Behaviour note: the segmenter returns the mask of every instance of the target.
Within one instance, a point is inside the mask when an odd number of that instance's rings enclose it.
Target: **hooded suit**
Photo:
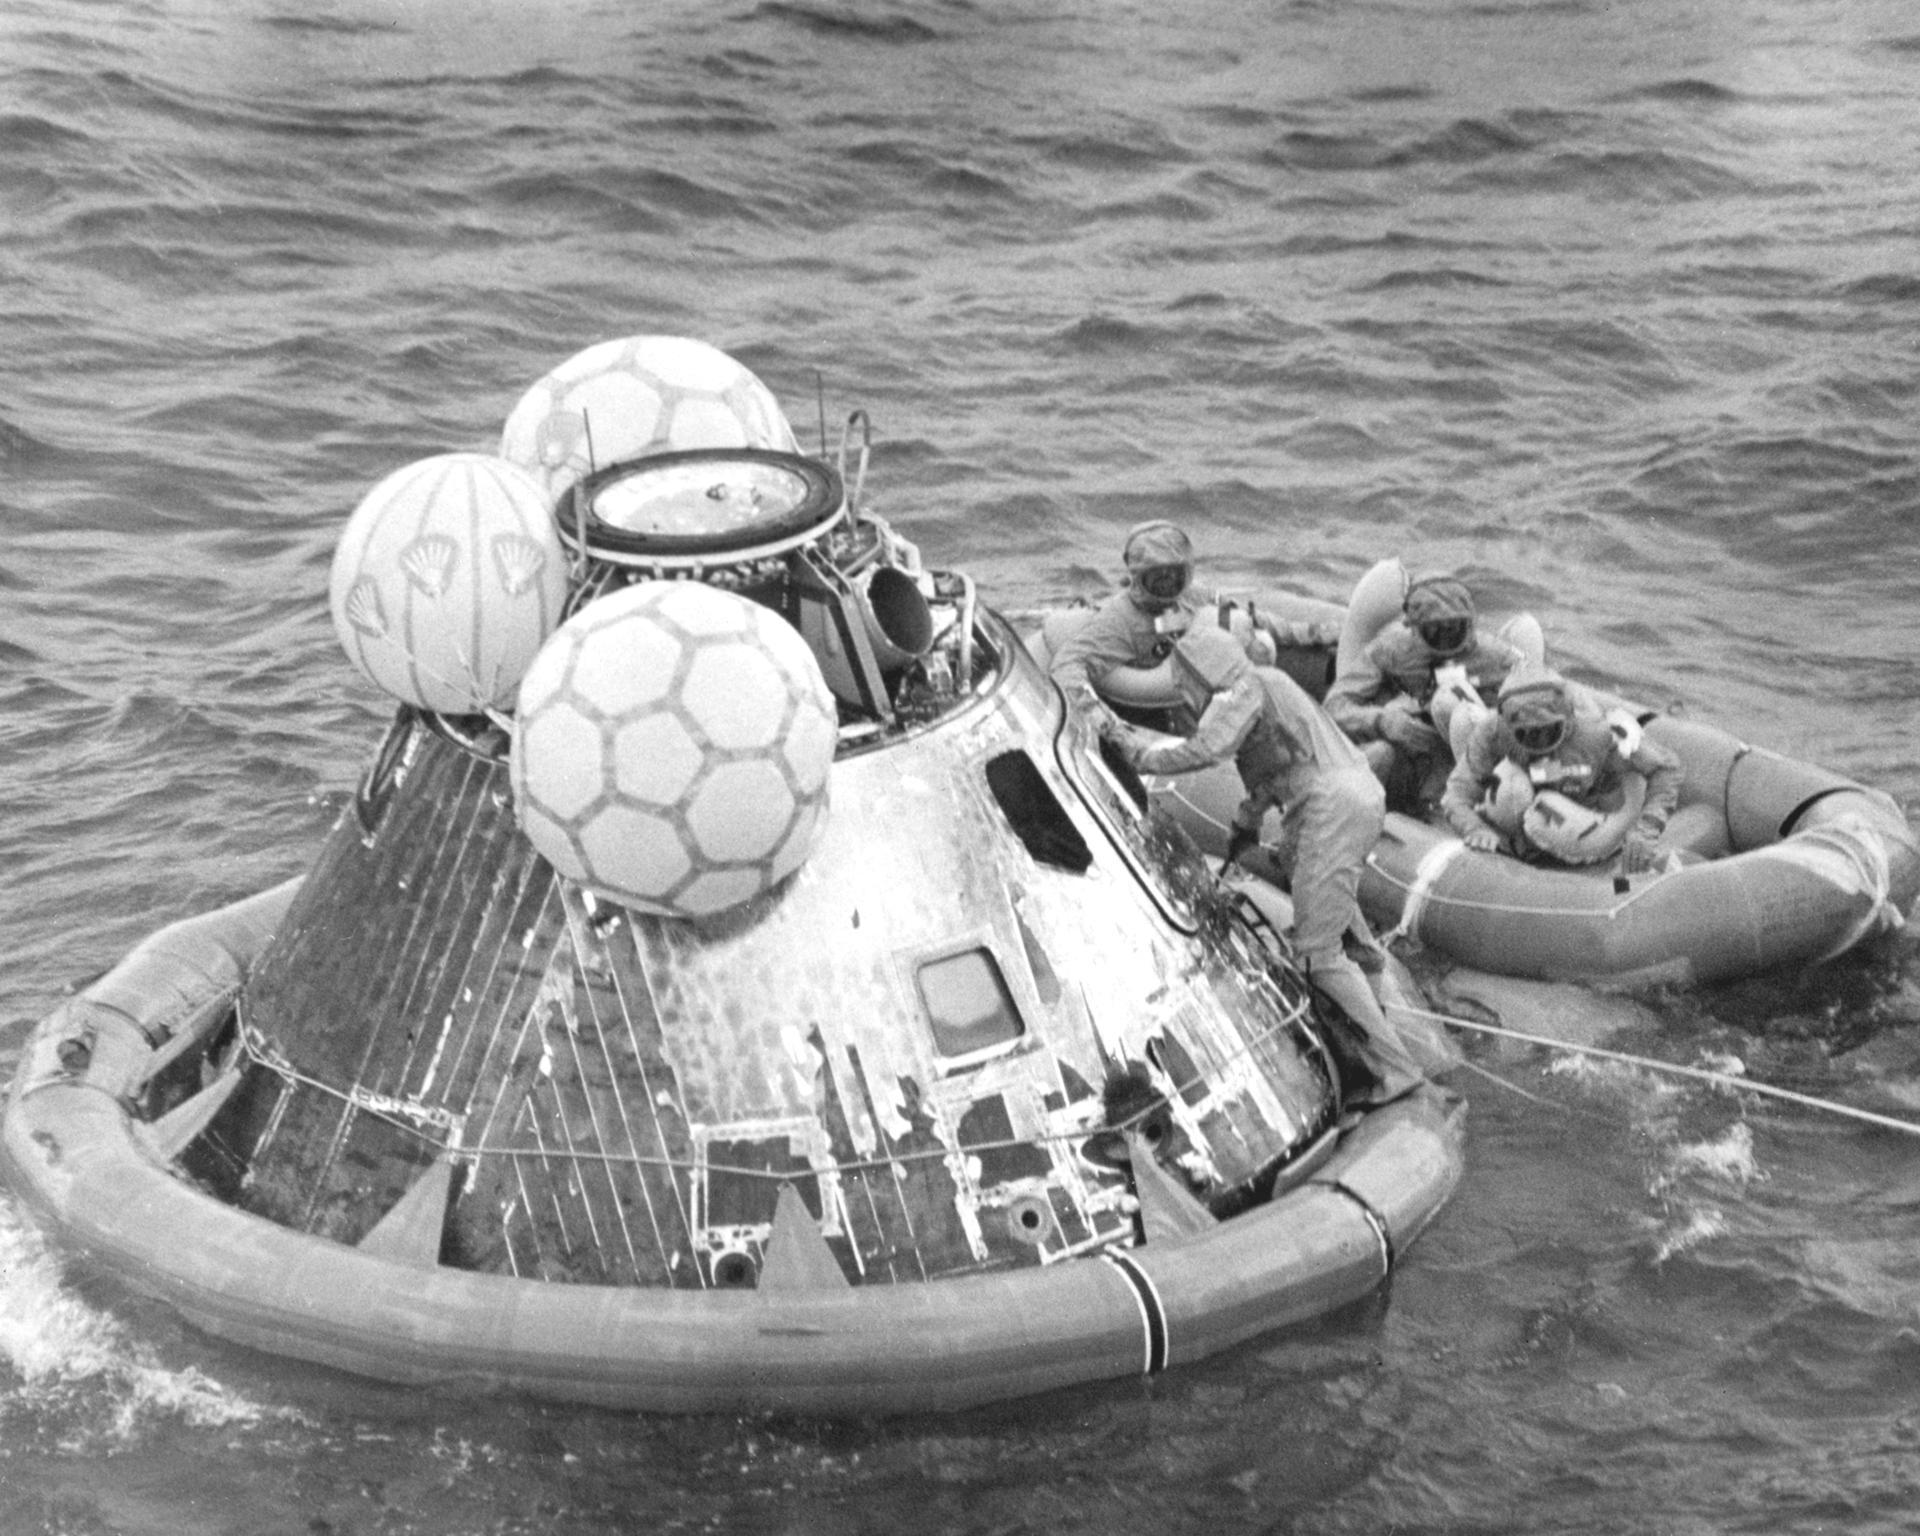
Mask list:
[[[1536,790],[1552,790],[1582,808],[1605,811],[1619,807],[1631,774],[1644,780],[1645,798],[1632,832],[1649,843],[1658,837],[1678,802],[1683,770],[1676,756],[1644,738],[1636,728],[1616,727],[1590,699],[1552,669],[1528,665],[1511,674],[1500,690],[1497,710],[1477,721],[1447,782],[1441,808],[1451,826],[1464,837],[1478,830],[1514,838],[1513,828],[1494,826],[1481,811],[1486,794],[1495,786],[1504,762]],[[1557,726],[1562,739],[1548,752],[1531,752],[1521,745],[1514,732],[1527,726]]]
[[[1294,943],[1312,983],[1359,1026],[1376,1096],[1391,1098],[1420,1082],[1422,1067],[1382,1010],[1364,973],[1346,951],[1344,942],[1350,930],[1370,946],[1374,942],[1356,901],[1360,871],[1384,824],[1385,791],[1361,752],[1291,677],[1276,669],[1254,666],[1231,636],[1205,625],[1182,637],[1174,651],[1176,675],[1186,703],[1200,718],[1187,739],[1158,741],[1130,753],[1144,772],[1174,774],[1233,759],[1247,793],[1234,817],[1235,841],[1255,838],[1267,810],[1280,808],[1295,848],[1290,886],[1294,909]]]
[[[1177,639],[1202,617],[1219,611],[1218,598],[1189,584],[1175,600],[1156,599],[1146,591],[1141,581],[1147,571],[1170,566],[1193,567],[1192,545],[1184,531],[1167,520],[1149,520],[1131,529],[1123,547],[1123,562],[1128,575],[1127,585],[1107,598],[1080,629],[1066,639],[1052,657],[1049,670],[1074,708],[1102,710],[1099,687],[1108,674],[1118,667],[1153,667],[1166,658]],[[1263,617],[1260,622],[1280,644],[1336,644],[1338,631],[1305,622],[1282,624]]]

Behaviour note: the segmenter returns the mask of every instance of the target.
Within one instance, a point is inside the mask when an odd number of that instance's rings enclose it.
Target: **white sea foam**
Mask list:
[[[1755,1155],[1752,1128],[1744,1121],[1729,1125],[1718,1138],[1705,1142],[1678,1144],[1669,1149],[1666,1156],[1666,1184],[1692,1174],[1739,1188],[1768,1177]]]
[[[1545,1069],[1550,1075],[1567,1079],[1589,1092],[1603,1092],[1628,1095],[1638,1104],[1650,1109],[1671,1103],[1688,1093],[1687,1083],[1634,1064],[1572,1053],[1556,1055]]]
[[[1654,1262],[1659,1263],[1725,1234],[1732,1226],[1723,1208],[1701,1197],[1701,1186],[1740,1189],[1769,1177],[1755,1155],[1752,1129],[1744,1122],[1735,1122],[1710,1141],[1685,1142],[1674,1139],[1660,1148],[1648,1192],[1668,1206],[1665,1219],[1658,1223]]]
[[[1675,1221],[1662,1225],[1655,1248],[1654,1263],[1659,1264],[1725,1233],[1729,1227],[1726,1216],[1720,1209],[1710,1206],[1696,1206],[1675,1212]]]
[[[279,1414],[246,1399],[194,1367],[176,1368],[162,1363],[111,1316],[89,1305],[62,1283],[57,1263],[42,1240],[9,1205],[0,1202],[0,1358],[10,1370],[12,1380],[0,1380],[0,1395],[35,1405],[58,1403],[81,1413],[80,1438],[130,1441],[148,1421],[167,1417],[200,1427],[245,1426]]]

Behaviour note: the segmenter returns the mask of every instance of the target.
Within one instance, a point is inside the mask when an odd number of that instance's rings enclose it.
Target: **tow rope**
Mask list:
[[[1690,1078],[1732,1091],[1758,1094],[1920,1137],[1920,1123],[1868,1110],[1748,1078],[1740,1073],[1681,1064],[1593,1045],[1572,1043],[1453,1015],[1410,1007],[1406,1010],[1449,1026],[1560,1051],[1609,1060],[1655,1072]]]

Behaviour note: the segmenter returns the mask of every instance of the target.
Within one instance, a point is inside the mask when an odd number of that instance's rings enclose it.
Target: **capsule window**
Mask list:
[[[1018,1040],[1025,1030],[997,964],[985,949],[971,949],[921,964],[916,977],[921,999],[931,1022],[937,1051],[945,1057],[969,1056]]]
[[[1092,865],[1092,852],[1036,765],[1024,751],[1014,750],[997,755],[985,765],[989,786],[1017,836],[1035,859],[1043,864],[1082,874]]]

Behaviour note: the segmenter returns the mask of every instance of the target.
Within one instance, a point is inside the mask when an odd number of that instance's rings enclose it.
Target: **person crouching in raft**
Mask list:
[[[1471,850],[1547,857],[1568,864],[1594,864],[1618,857],[1624,873],[1652,868],[1659,837],[1679,800],[1683,767],[1673,754],[1646,739],[1637,721],[1624,711],[1602,713],[1597,704],[1551,669],[1530,664],[1512,672],[1499,690],[1497,709],[1477,719],[1447,783],[1441,806],[1449,823]]]
[[[1388,626],[1328,690],[1325,707],[1336,723],[1359,745],[1386,788],[1392,808],[1423,815],[1440,796],[1446,778],[1456,760],[1445,732],[1432,718],[1431,708],[1444,673],[1451,673],[1479,706],[1490,703],[1502,682],[1523,659],[1520,649],[1504,638],[1480,634],[1474,595],[1464,582],[1451,576],[1426,576],[1410,584],[1404,597],[1402,619]]]
[[[1350,930],[1372,946],[1356,897],[1361,867],[1383,828],[1386,794],[1363,754],[1289,675],[1275,668],[1256,667],[1229,634],[1204,625],[1185,634],[1174,647],[1174,677],[1183,701],[1199,718],[1192,734],[1183,739],[1159,737],[1119,723],[1108,733],[1117,750],[1139,771],[1155,774],[1187,773],[1233,758],[1246,793],[1234,816],[1226,860],[1230,864],[1257,844],[1265,812],[1281,808],[1296,844],[1291,882],[1295,943],[1311,984],[1352,1020],[1364,1037],[1357,1050],[1372,1085],[1361,1084],[1355,1101],[1385,1103],[1414,1089],[1424,1078],[1417,1059],[1389,1022],[1361,967],[1346,953],[1343,941]]]

